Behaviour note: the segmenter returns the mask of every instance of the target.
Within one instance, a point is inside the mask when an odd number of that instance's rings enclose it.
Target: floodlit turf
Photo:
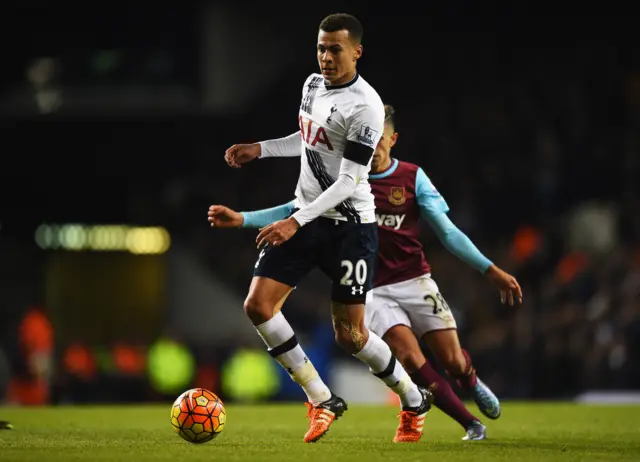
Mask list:
[[[173,433],[169,418],[170,404],[164,406],[24,408],[0,408],[0,419],[11,420],[16,430],[0,431],[0,462],[36,461],[40,462],[105,461],[184,461],[188,462],[277,461],[377,462],[502,460],[515,461],[538,461],[561,460],[584,461],[640,461],[640,406],[595,406],[542,403],[503,403],[503,416],[497,421],[487,421],[490,440],[481,442],[462,442],[462,429],[438,410],[433,410],[428,417],[422,441],[417,444],[398,445],[391,442],[397,423],[397,408],[353,406],[319,443],[305,445],[301,439],[306,430],[306,409],[303,405],[227,406],[227,425],[223,433],[211,442],[201,445],[187,443]]]

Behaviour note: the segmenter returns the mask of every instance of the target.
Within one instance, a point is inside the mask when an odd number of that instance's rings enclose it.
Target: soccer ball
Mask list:
[[[183,393],[175,400],[171,412],[171,421],[174,431],[185,440],[189,442],[199,444],[207,442],[213,439],[224,430],[226,419],[226,413],[223,402],[216,395],[210,391],[202,388],[194,388]]]

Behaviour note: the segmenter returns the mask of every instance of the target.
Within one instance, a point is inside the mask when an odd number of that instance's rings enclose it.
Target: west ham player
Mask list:
[[[500,403],[489,388],[478,379],[467,352],[460,347],[454,318],[431,275],[431,269],[424,256],[419,238],[419,224],[421,219],[426,220],[448,250],[488,277],[500,290],[502,302],[522,302],[522,293],[516,280],[486,259],[463,233],[447,218],[448,206],[420,167],[390,157],[390,152],[397,140],[392,106],[386,105],[384,133],[375,151],[370,178],[377,206],[376,212],[380,235],[378,267],[374,282],[373,299],[367,303],[365,323],[369,329],[382,337],[389,345],[394,354],[411,374],[415,383],[430,387],[435,396],[434,404],[460,423],[466,431],[465,440],[480,440],[486,438],[486,429],[479,419],[472,415],[457,397],[446,380],[435,371],[421,352],[416,336],[422,338],[450,375],[455,378],[460,386],[470,393],[482,412],[488,417],[494,419],[500,416]],[[211,206],[208,219],[214,227],[260,227],[287,215],[294,206],[290,203],[275,208],[254,212],[237,213],[223,206]]]
[[[418,388],[381,338],[366,328],[364,323],[366,298],[371,289],[378,244],[374,200],[368,178],[373,153],[382,135],[384,124],[384,107],[378,94],[356,71],[356,64],[362,53],[362,26],[355,17],[343,13],[327,16],[320,24],[317,45],[317,56],[321,74],[312,74],[304,84],[299,115],[299,130],[287,137],[253,144],[234,145],[225,152],[225,159],[229,165],[236,168],[256,158],[301,156],[301,167],[292,214],[262,229],[256,239],[260,252],[245,305],[246,313],[267,346],[270,353],[305,391],[308,397],[310,427],[304,438],[305,443],[317,441],[347,408],[343,399],[333,394],[322,380],[298,343],[293,331],[280,310],[289,293],[312,268],[318,267],[332,279],[332,317],[337,342],[345,349],[366,364],[373,373],[398,394],[403,406],[394,442],[417,442],[422,433],[424,419],[433,398],[430,392]]]

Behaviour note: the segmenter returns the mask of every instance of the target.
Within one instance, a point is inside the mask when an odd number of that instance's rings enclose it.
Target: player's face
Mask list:
[[[398,138],[398,133],[396,133],[391,125],[385,123],[383,134],[377,146],[373,157],[371,171],[375,172],[383,170],[388,167],[390,160],[390,153]]]
[[[343,30],[332,32],[327,32],[320,30],[318,35],[317,52],[318,61],[321,72],[324,78],[332,85],[340,85],[348,82],[354,77],[355,73],[356,63],[362,54],[362,45],[356,45],[350,40],[348,30]]]

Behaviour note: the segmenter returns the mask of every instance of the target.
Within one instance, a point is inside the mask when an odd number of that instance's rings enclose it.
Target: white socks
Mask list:
[[[289,374],[293,380],[301,386],[312,404],[318,404],[331,398],[331,392],[321,379],[314,366],[309,360],[300,346],[290,325],[286,320],[282,312],[278,312],[273,318],[255,327],[266,345],[270,354]]]
[[[291,327],[284,317],[283,312],[278,312],[273,318],[255,327],[267,347],[270,354],[289,374],[293,380],[301,386],[312,404],[318,404],[331,398],[331,391],[322,380],[313,365],[306,356],[299,344]],[[386,343],[370,330],[368,340],[362,350],[353,355],[369,367],[370,371],[380,379],[399,396],[403,407],[418,407],[422,402],[423,396],[399,362],[395,359]]]
[[[391,389],[399,396],[403,407],[417,407],[421,405],[423,397],[417,386],[412,381],[409,376],[400,363],[396,360],[387,344],[370,330],[368,340],[362,350],[353,355],[367,365],[372,373],[379,378]]]

